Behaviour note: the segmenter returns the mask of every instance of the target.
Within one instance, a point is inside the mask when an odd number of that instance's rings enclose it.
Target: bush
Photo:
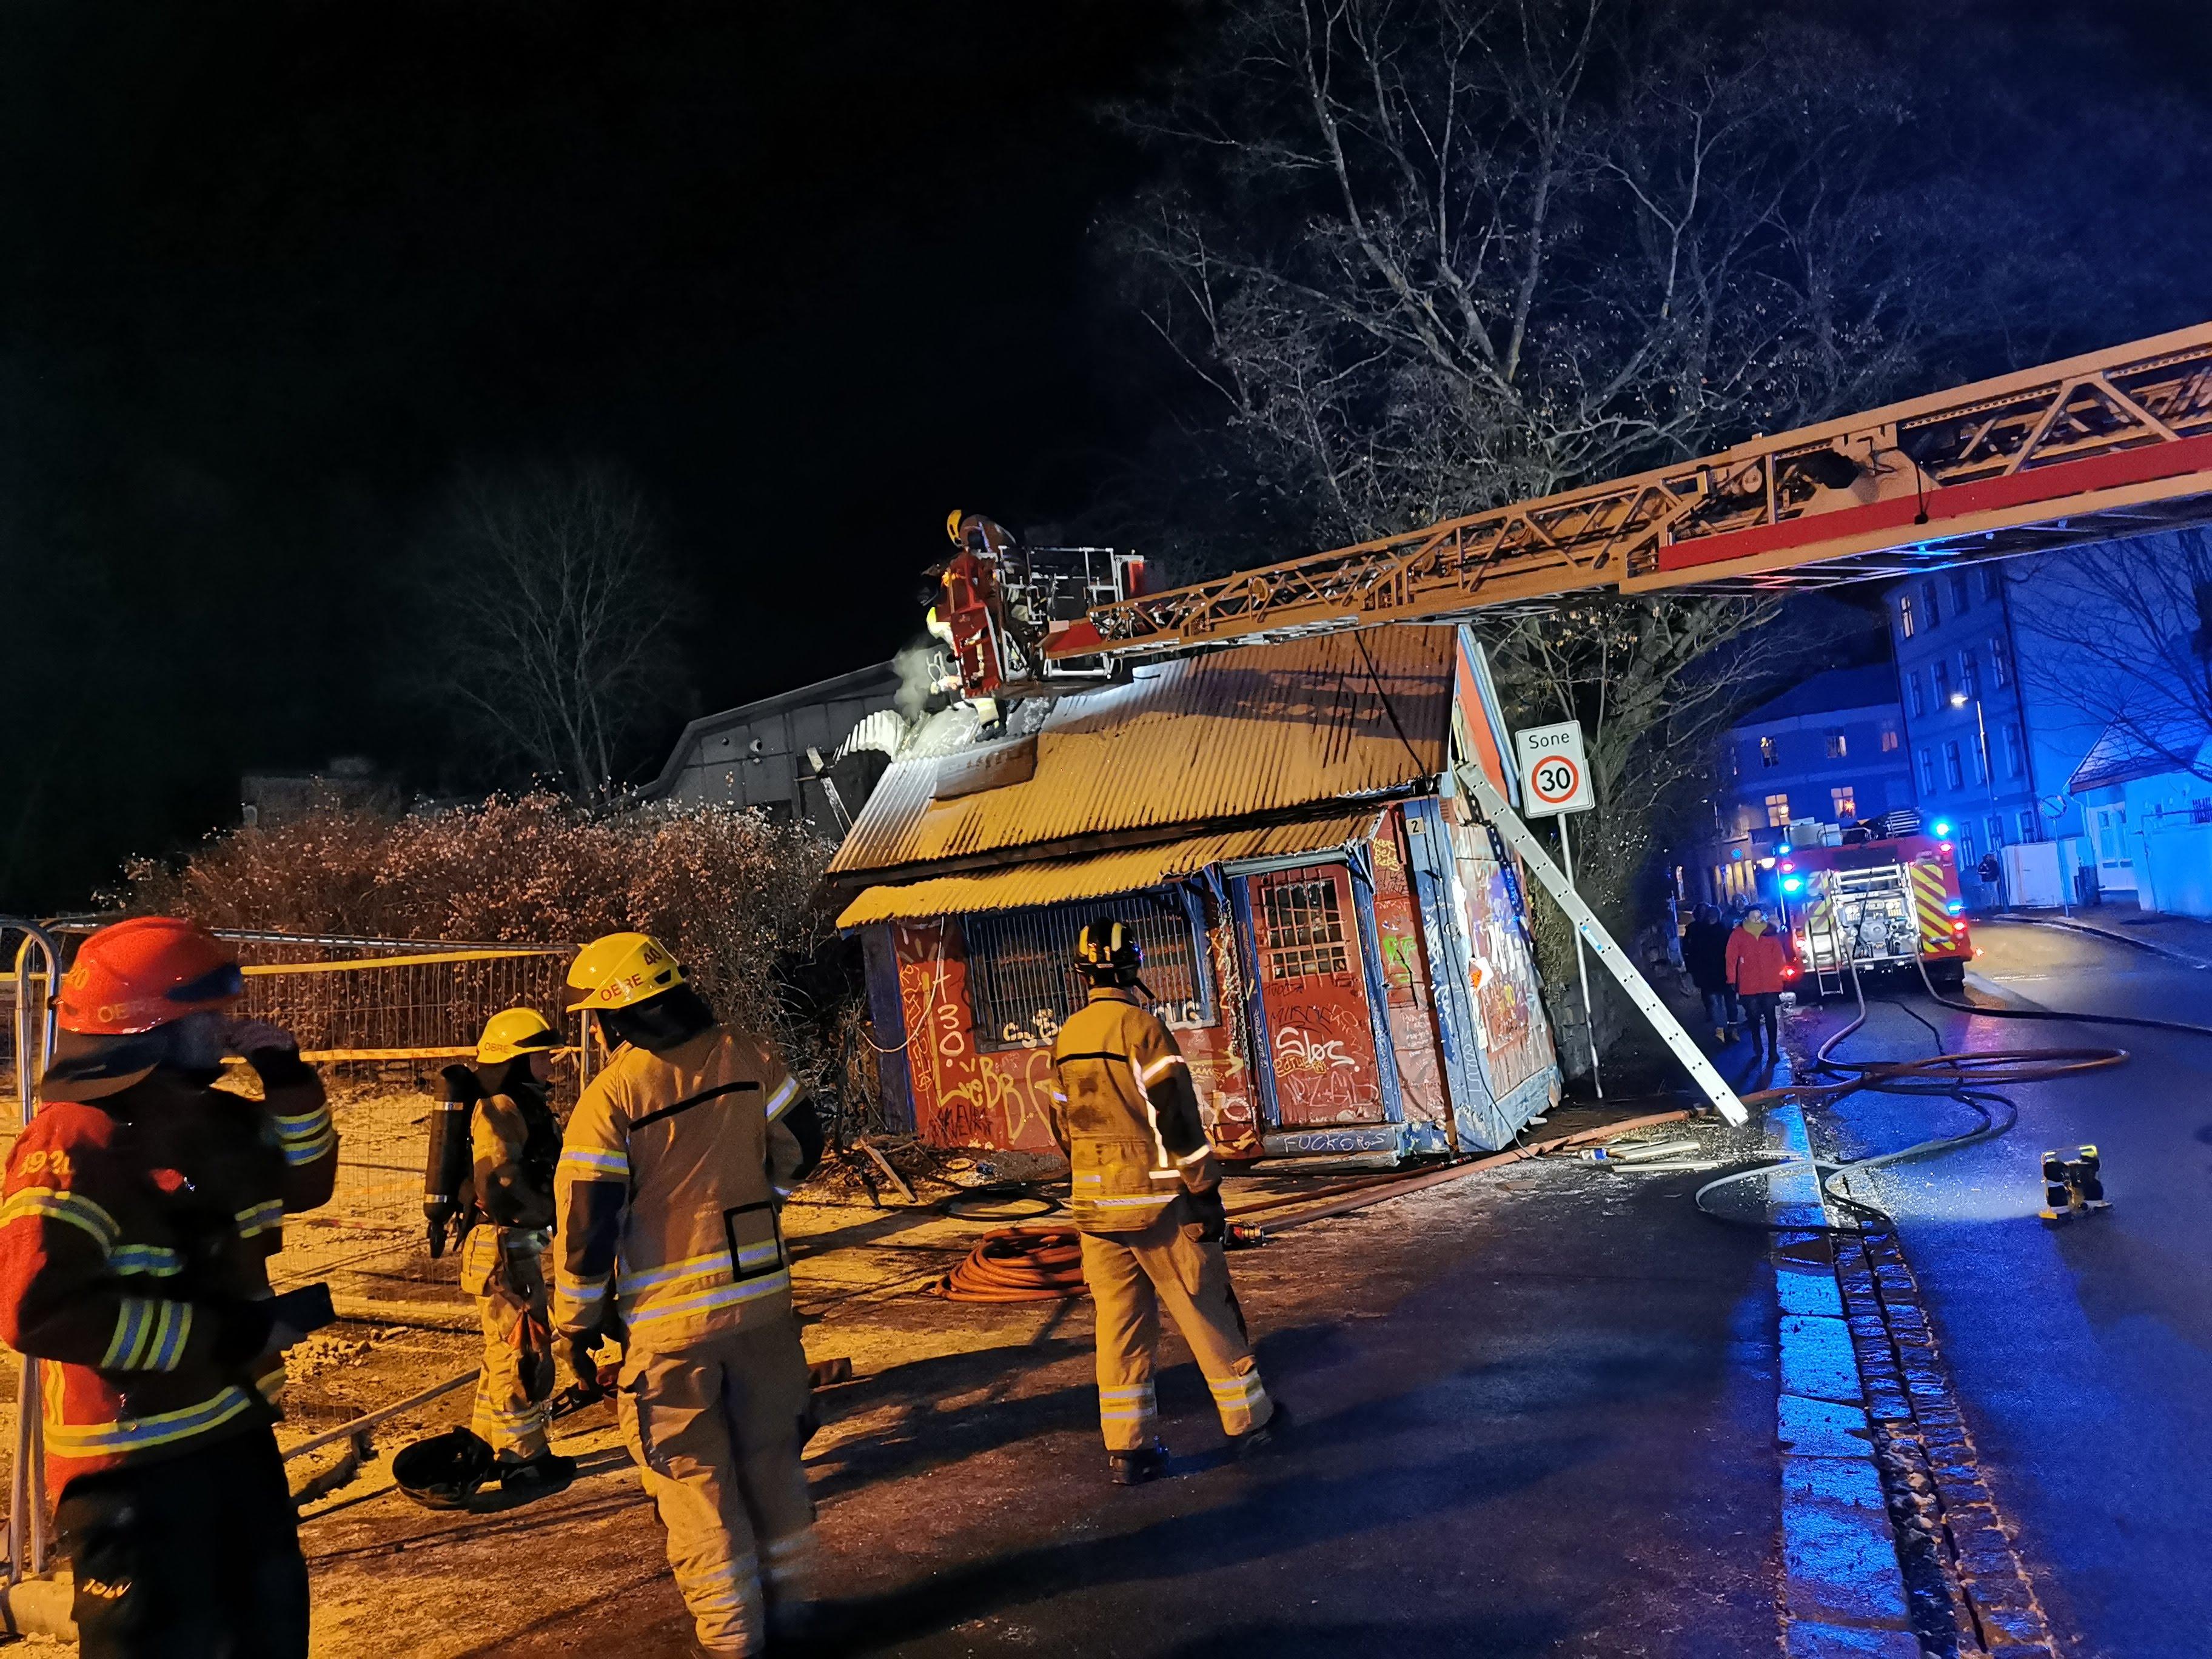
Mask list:
[[[329,802],[295,819],[217,834],[182,861],[133,860],[111,903],[129,912],[184,914],[216,927],[488,943],[580,944],[605,933],[635,928],[668,945],[724,1018],[775,1037],[806,1083],[845,1097],[865,1084],[851,1052],[860,993],[857,971],[836,939],[819,882],[832,847],[810,832],[743,809],[659,804],[615,813],[592,813],[554,794],[541,793],[405,816]]]

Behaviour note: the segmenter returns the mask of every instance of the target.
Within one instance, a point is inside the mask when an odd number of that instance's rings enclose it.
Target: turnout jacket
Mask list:
[[[1079,1230],[1095,1233],[1132,1232],[1148,1227],[1183,1193],[1203,1194],[1217,1187],[1220,1175],[1204,1130],[1188,1066],[1170,1031],[1126,988],[1099,986],[1061,1029],[1054,1043],[1052,1130],[1071,1164],[1071,1210]]]
[[[558,1250],[552,1321],[562,1333],[578,1336],[602,1328],[611,1297],[633,1356],[679,1351],[724,1333],[752,1328],[791,1317],[791,1281],[776,1211],[819,1158],[811,1105],[770,1045],[718,1024],[660,1054],[625,1046],[586,1091],[567,1126],[555,1182]],[[794,1133],[802,1114],[808,1134]]]
[[[252,1359],[224,1365],[214,1355],[226,1308],[268,1295],[268,1260],[281,1246],[283,1217],[326,1203],[334,1187],[337,1141],[319,1079],[292,1051],[265,1050],[250,1057],[264,1085],[263,1103],[159,1070],[123,1090],[88,1101],[49,1098],[17,1139],[0,1182],[0,1340],[40,1360],[49,1491],[58,1497],[80,1475],[179,1455],[272,1421],[274,1413],[257,1386]]]
[[[525,1081],[508,1079],[488,1090],[474,1108],[471,1128],[474,1206],[484,1218],[498,1228],[550,1229],[555,1218],[554,1175],[562,1146],[562,1130],[543,1093]]]

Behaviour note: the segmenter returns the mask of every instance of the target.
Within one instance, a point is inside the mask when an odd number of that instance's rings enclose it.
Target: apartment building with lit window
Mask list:
[[[1885,594],[1912,782],[1924,821],[1948,821],[1958,848],[1958,865],[1968,903],[1980,908],[2004,902],[1998,884],[1980,880],[1982,859],[2004,847],[2048,840],[2059,828],[2040,806],[2031,713],[2021,684],[2020,641],[2013,615],[2017,574],[2006,563],[1994,562],[1917,577],[1893,586]]]
[[[1724,733],[1715,790],[1707,803],[1711,835],[1682,855],[1681,885],[1686,897],[1722,902],[1750,894],[1759,860],[1807,821],[1840,828],[1916,805],[1903,718],[1889,665],[1828,669],[1761,705]]]

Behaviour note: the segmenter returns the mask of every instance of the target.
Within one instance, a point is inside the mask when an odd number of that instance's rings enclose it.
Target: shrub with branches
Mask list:
[[[853,1054],[858,988],[822,898],[820,879],[831,848],[811,832],[744,809],[656,804],[615,814],[594,813],[550,793],[538,793],[459,809],[398,816],[327,803],[295,819],[216,835],[182,861],[134,860],[109,902],[128,911],[182,913],[214,927],[494,943],[580,943],[607,932],[636,928],[666,942],[724,1018],[774,1036],[804,1081],[848,1097],[866,1082]]]

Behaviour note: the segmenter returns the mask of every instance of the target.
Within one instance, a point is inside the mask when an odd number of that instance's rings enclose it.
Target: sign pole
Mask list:
[[[1595,1036],[1594,1006],[1592,1003],[1582,931],[1578,926],[1574,930],[1575,948],[1581,992],[1585,1008],[1585,1032],[1590,1056],[1593,1086],[1598,1100],[1604,1100]],[[1558,817],[1561,853],[1562,872],[1569,891],[1575,890],[1571,848],[1571,819],[1564,813]]]

